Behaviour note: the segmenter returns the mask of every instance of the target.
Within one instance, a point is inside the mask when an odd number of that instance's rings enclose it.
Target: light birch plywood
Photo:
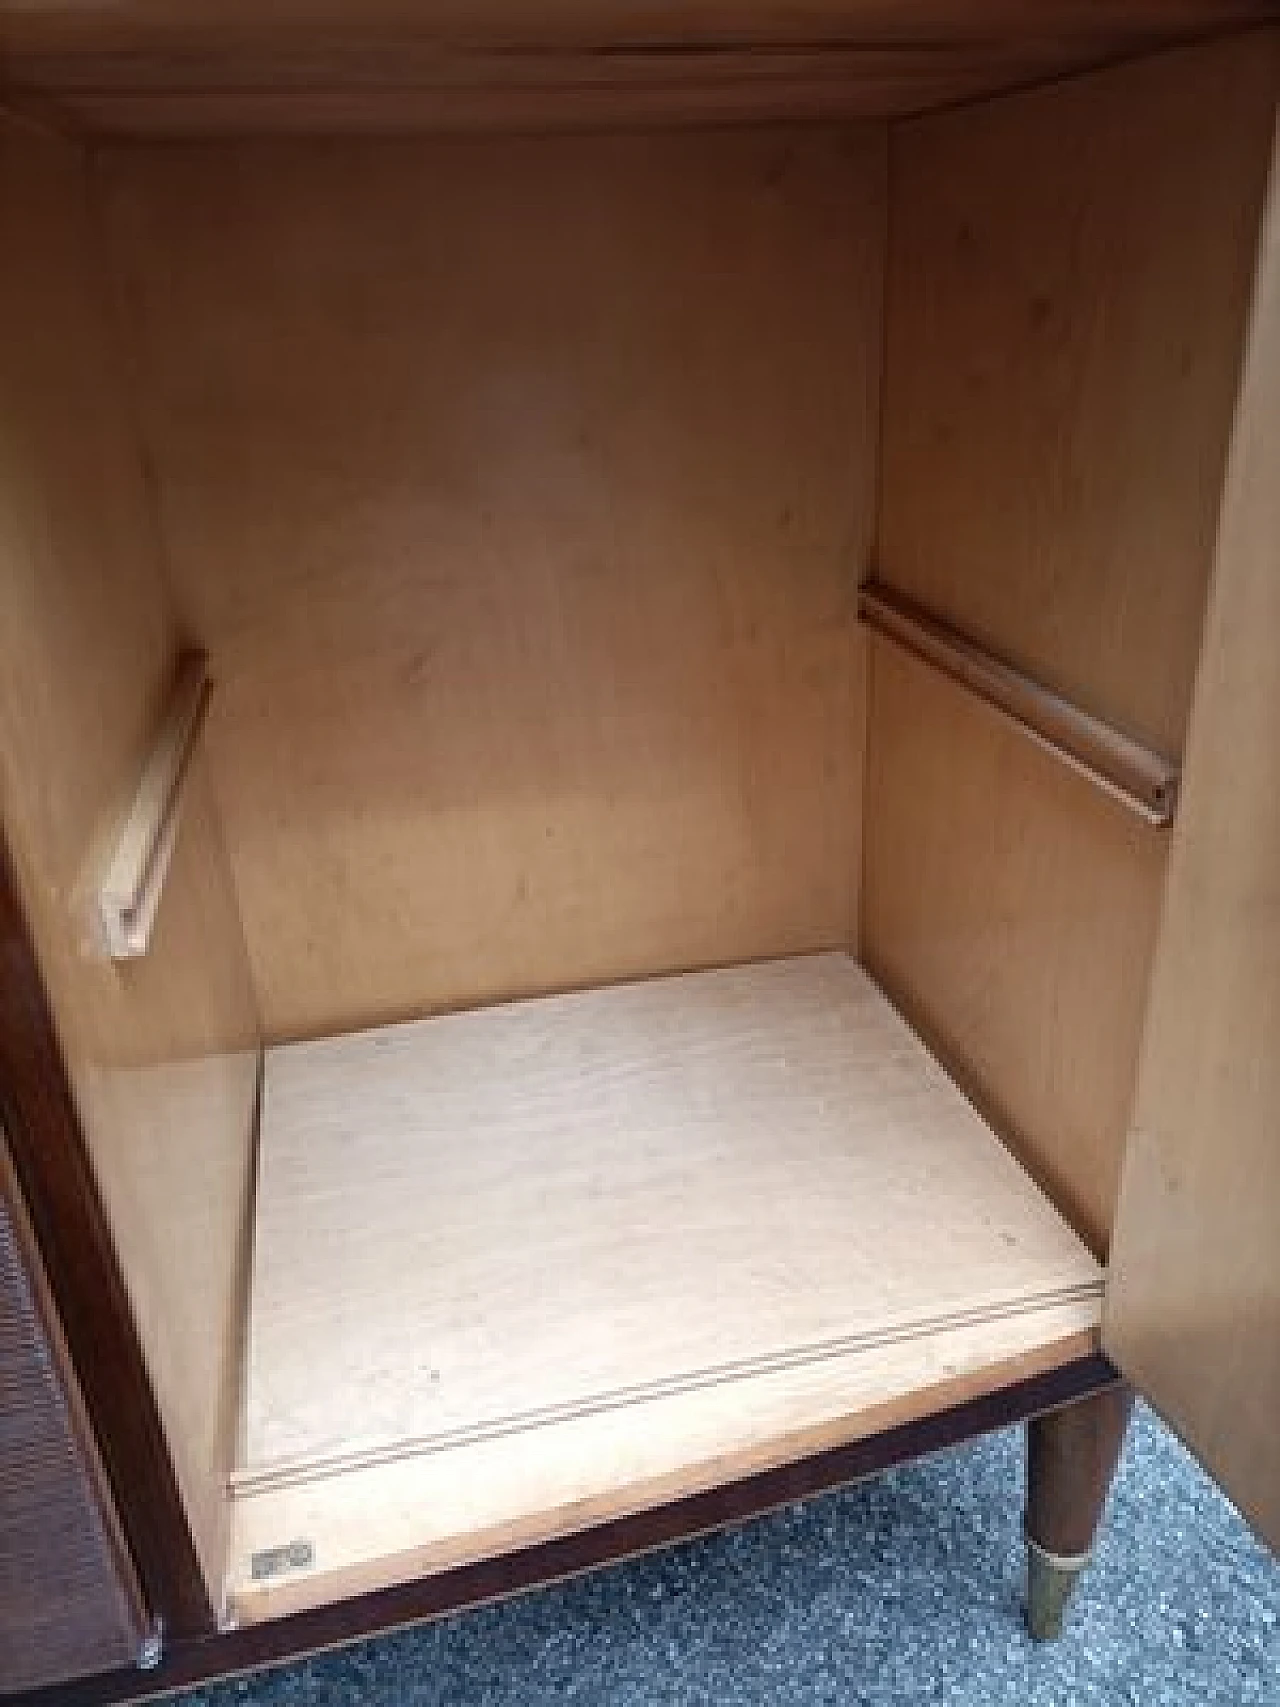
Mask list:
[[[496,1555],[654,1506],[915,1420],[1085,1355],[1097,1347],[1099,1302],[1096,1297],[970,1325],[949,1327],[911,1340],[572,1419],[550,1427],[283,1484],[236,1497],[227,1603],[230,1617],[247,1624]],[[271,1577],[254,1577],[253,1555],[305,1542],[309,1561]]]
[[[1252,324],[1219,528],[1213,589],[1189,734],[1185,807],[1175,834],[1121,1193],[1105,1323],[1108,1350],[1186,1439],[1273,1548],[1280,1549],[1280,964],[1280,483],[1280,144],[1278,133],[1254,301]]]
[[[953,1325],[977,1327],[1098,1295],[1100,1269],[853,960],[835,953],[658,980],[468,1013],[270,1051],[265,1069],[242,1491],[307,1480],[335,1469],[538,1431],[653,1400],[807,1368],[936,1335]]]
[[[1274,37],[1200,47],[893,129],[882,492],[876,574],[892,588],[1097,717],[1180,762],[1237,383],[1273,120]],[[1137,825],[1016,740],[1002,721],[881,642],[872,660],[860,946],[865,959],[1100,1253],[1107,1249],[1132,1094],[1168,839]]]
[[[1265,34],[1188,48],[1028,93],[892,127],[882,489],[877,575],[890,586],[1079,706],[1175,760],[1182,752],[1243,343],[1270,146],[1276,36]]]
[[[107,151],[105,207],[135,340],[141,403],[181,613],[209,651],[219,691],[206,739],[267,1034],[274,1042],[655,973],[854,944],[860,836],[863,652],[854,606],[872,535],[885,183],[882,130],[432,143],[255,144]]]
[[[1144,1012],[1147,971],[1157,926],[1167,834],[1143,823],[1033,744],[997,712],[892,644],[877,638],[872,647],[869,721],[877,736],[869,750],[866,788],[870,811],[865,852],[864,960],[1099,1255],[1107,1246]]]
[[[56,1021],[79,1113],[202,1566],[213,1593],[225,1570],[227,1477],[237,1409],[258,1033],[244,944],[202,753],[195,752],[186,780],[183,812],[146,957],[116,965],[94,946],[93,898],[114,836],[124,824],[163,708],[180,642],[103,298],[87,170],[77,149],[0,119],[0,774],[0,819]]]

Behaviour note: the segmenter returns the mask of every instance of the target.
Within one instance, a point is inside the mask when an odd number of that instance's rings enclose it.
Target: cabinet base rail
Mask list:
[[[1118,1372],[1102,1353],[1094,1353],[886,1431],[656,1507],[525,1548],[307,1611],[204,1638],[175,1641],[152,1672],[123,1671],[14,1698],[13,1707],[104,1707],[188,1687],[227,1675],[261,1670],[407,1626],[483,1605],[741,1522],[959,1444],[999,1428],[1023,1422],[1121,1386]]]

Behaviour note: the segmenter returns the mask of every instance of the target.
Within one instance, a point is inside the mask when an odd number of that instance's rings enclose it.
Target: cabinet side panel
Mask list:
[[[458,1005],[852,942],[856,925],[864,684],[855,590],[869,553],[878,398],[886,136],[868,126],[839,131],[417,142],[218,145],[108,151],[103,163],[113,245],[137,351],[144,414],[181,611],[211,653],[223,692],[210,749],[266,1030],[274,1038],[329,1032]]]
[[[145,1614],[49,1300],[12,1171],[4,1133],[0,1129],[0,1693],[30,1688],[134,1662],[145,1631]]]
[[[1178,53],[893,130],[880,576],[1017,666],[1175,761],[1181,756],[1235,391],[1269,142],[1276,42],[1265,34]],[[1168,839],[1134,822],[987,711],[964,704],[961,690],[877,641],[872,670],[862,929],[865,956],[1099,1252],[1109,1240]]]
[[[1104,1332],[1112,1354],[1188,1441],[1272,1545],[1280,1549],[1280,1004],[1280,359],[1280,153],[1277,149],[1245,377],[1235,426],[1205,639],[1188,739],[1183,809],[1175,833],[1118,1213]]]
[[[150,735],[161,713],[179,637],[164,585],[141,471],[112,358],[82,158],[69,145],[14,126],[0,129],[0,556],[0,820],[59,1037],[86,1145],[206,1578],[217,1590],[225,1546],[225,1483],[234,1417],[257,1055],[256,1020],[241,934],[203,765],[197,762],[149,953],[141,960],[114,965],[93,945],[88,906],[106,840],[134,791]],[[19,1100],[25,1008],[11,986],[21,969],[5,961],[7,1095]],[[30,1141],[23,1177],[60,1165],[34,1119],[20,1122]]]

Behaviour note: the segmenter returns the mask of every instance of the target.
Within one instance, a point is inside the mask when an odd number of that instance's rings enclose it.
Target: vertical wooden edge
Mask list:
[[[14,1699],[13,1707],[99,1707],[180,1690],[230,1674],[264,1670],[298,1658],[479,1607],[738,1523],[1057,1409],[1111,1388],[1121,1379],[1107,1357],[1094,1352],[927,1416],[834,1448],[554,1540],[312,1610],[174,1645],[153,1673],[118,1672],[56,1690],[35,1691]]]
[[[859,607],[864,589],[872,581],[880,536],[882,493],[882,463],[887,382],[889,279],[892,236],[893,160],[892,121],[883,121],[879,141],[879,184],[882,201],[879,241],[876,331],[868,346],[868,361],[874,364],[868,441],[871,465],[869,471],[867,525],[862,554],[853,570],[855,610]],[[865,832],[871,738],[873,649],[863,623],[855,624],[861,656],[859,676],[861,721],[856,771],[859,820],[854,870],[852,874],[853,898],[850,948],[858,958],[862,953],[865,882]]]
[[[223,1423],[231,1448],[227,1479],[229,1518],[232,1474],[235,1466],[244,1462],[244,1436],[246,1425],[245,1397],[247,1393],[250,1349],[249,1333],[258,1224],[258,1202],[261,1162],[262,1113],[265,1085],[266,1051],[259,1047],[250,1121],[251,1149],[248,1195],[237,1260],[236,1298],[238,1331],[235,1365],[235,1378],[226,1396],[227,1408]]]
[[[95,1430],[96,1441],[149,1611],[170,1636],[193,1636],[214,1629],[215,1620],[97,1186],[38,961],[21,905],[9,848],[0,838],[0,1120],[6,1129],[14,1168],[75,1374]]]
[[[1266,186],[1257,215],[1254,265],[1186,744],[1187,807],[1175,831],[1160,917],[1116,1211],[1113,1259],[1104,1301],[1103,1335],[1110,1354],[1166,1425],[1213,1478],[1265,1546],[1280,1551],[1280,1450],[1275,1419],[1280,1373],[1274,1330],[1278,1255],[1274,1212],[1280,1165],[1276,1160],[1274,1020],[1280,998],[1275,876],[1278,850],[1276,723],[1280,678],[1275,661],[1280,596],[1275,470],[1280,444],[1280,30],[1273,25],[1258,38],[1271,63],[1271,123]]]
[[[122,1531],[114,1496],[107,1482],[94,1431],[67,1349],[24,1197],[18,1181],[7,1131],[0,1125],[0,1195],[14,1235],[32,1307],[39,1322],[51,1362],[57,1368],[68,1424],[74,1437],[117,1582],[138,1650],[151,1630],[151,1620],[132,1557]]]

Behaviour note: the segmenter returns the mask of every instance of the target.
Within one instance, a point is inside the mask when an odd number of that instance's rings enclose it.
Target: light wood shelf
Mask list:
[[[1076,1355],[1096,1342],[1102,1271],[854,961],[827,953],[514,1004],[269,1050],[265,1071],[243,1462],[236,1476],[231,1602],[237,1618],[261,1617],[561,1531],[923,1412],[942,1389],[968,1395],[997,1383],[1002,1370]],[[284,1546],[308,1562],[255,1576],[253,1557]]]

